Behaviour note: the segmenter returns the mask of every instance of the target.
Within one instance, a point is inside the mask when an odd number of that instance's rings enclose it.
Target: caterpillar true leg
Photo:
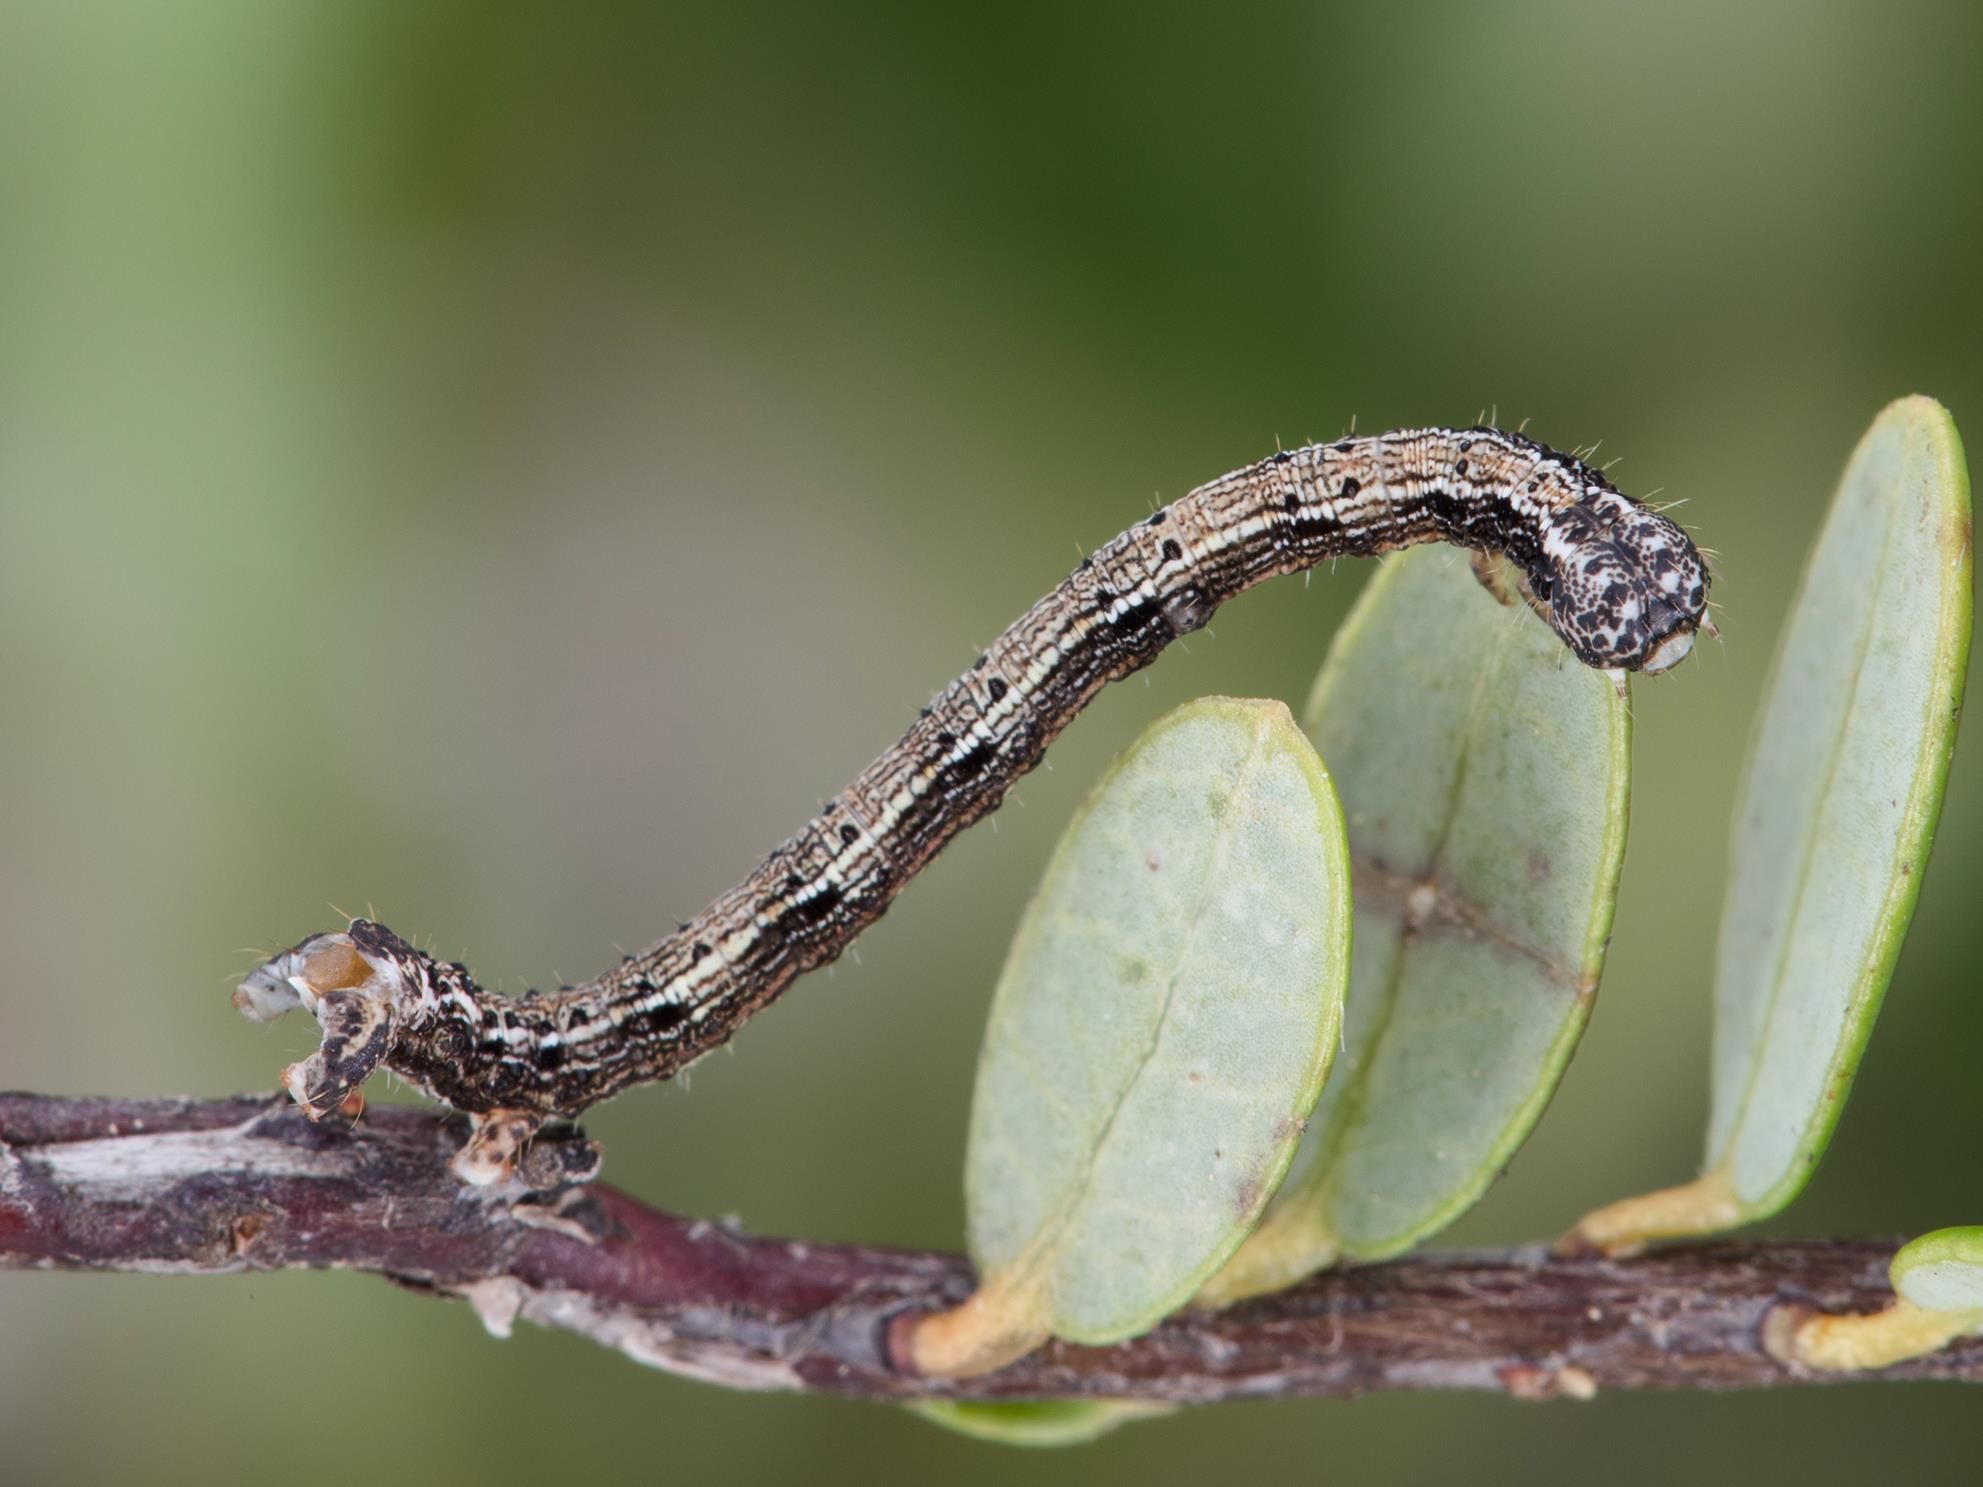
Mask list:
[[[1524,599],[1509,584],[1501,554],[1484,550],[1477,550],[1470,554],[1469,563],[1473,575],[1483,588],[1502,606],[1511,607]]]

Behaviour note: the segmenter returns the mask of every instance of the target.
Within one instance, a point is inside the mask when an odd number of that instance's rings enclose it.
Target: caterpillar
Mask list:
[[[544,1119],[569,1117],[631,1085],[668,1078],[722,1043],[800,975],[836,958],[954,836],[991,812],[1103,685],[1147,667],[1172,640],[1203,627],[1221,603],[1254,584],[1338,557],[1369,555],[1438,539],[1472,550],[1483,582],[1498,582],[1481,560],[1498,555],[1512,563],[1523,598],[1580,662],[1613,674],[1662,672],[1685,658],[1706,621],[1707,573],[1697,548],[1672,520],[1617,491],[1601,471],[1516,433],[1481,427],[1407,430],[1282,451],[1195,489],[1102,546],[1020,618],[923,710],[908,732],[747,877],[678,930],[586,985],[512,998],[485,992],[461,964],[442,964],[369,919],[308,939],[257,968],[234,993],[238,1009],[262,1022],[302,1005],[321,1023],[320,1049],[284,1070],[282,1084],[313,1120],[352,1106],[362,1083],[380,1066],[472,1117],[472,1133],[454,1168],[468,1182],[499,1181]]]

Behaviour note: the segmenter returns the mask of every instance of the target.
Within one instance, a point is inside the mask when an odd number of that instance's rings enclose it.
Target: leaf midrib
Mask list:
[[[1867,610],[1868,618],[1851,667],[1849,698],[1833,734],[1817,806],[1804,837],[1797,882],[1784,921],[1785,926],[1769,988],[1768,1001],[1751,1054],[1741,1100],[1722,1150],[1709,1164],[1709,1171],[1731,1167],[1750,1117],[1764,1059],[1779,1013],[1789,960],[1797,938],[1793,931],[1800,918],[1814,871],[1817,842],[1822,833],[1832,789],[1844,752],[1845,741],[1861,706],[1865,663],[1880,622],[1880,609],[1894,537],[1901,513],[1889,510],[1880,556],[1874,571],[1873,598]],[[1738,1191],[1736,1200],[1746,1206],[1749,1201]],[[1865,979],[1863,968],[1854,984]],[[1736,932],[1736,926],[1723,926],[1728,932]],[[1766,699],[1765,707],[1773,706],[1773,699]]]

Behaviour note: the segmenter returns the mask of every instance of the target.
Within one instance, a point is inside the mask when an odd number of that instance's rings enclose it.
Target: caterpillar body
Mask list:
[[[1436,539],[1511,560],[1528,603],[1580,662],[1615,673],[1663,671],[1683,660],[1706,621],[1707,572],[1696,547],[1674,521],[1617,491],[1600,471],[1518,434],[1485,428],[1402,430],[1287,450],[1203,485],[1114,538],[1025,613],[927,707],[905,735],[747,877],[677,931],[584,986],[511,998],[485,992],[462,965],[439,963],[371,920],[310,938],[255,970],[234,994],[237,1007],[259,1021],[305,1005],[323,1027],[319,1051],[284,1071],[283,1084],[314,1119],[346,1106],[378,1066],[475,1117],[475,1132],[455,1168],[471,1181],[496,1181],[544,1118],[569,1116],[631,1085],[669,1077],[720,1044],[800,975],[837,957],[955,835],[991,812],[1101,687],[1149,665],[1173,639],[1203,627],[1221,603],[1254,584],[1343,556],[1370,555]]]

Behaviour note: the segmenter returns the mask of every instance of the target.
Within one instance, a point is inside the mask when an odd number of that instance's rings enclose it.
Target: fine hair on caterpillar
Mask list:
[[[369,919],[307,940],[256,969],[234,994],[237,1007],[259,1021],[305,1006],[323,1027],[319,1051],[284,1071],[283,1084],[314,1119],[351,1106],[365,1078],[382,1066],[476,1120],[456,1170],[473,1182],[501,1179],[542,1119],[569,1116],[631,1085],[668,1078],[721,1043],[800,975],[837,957],[954,835],[991,812],[1101,687],[1149,665],[1173,639],[1203,627],[1221,603],[1257,583],[1333,560],[1442,540],[1473,551],[1482,580],[1500,594],[1493,558],[1512,564],[1523,599],[1580,662],[1613,674],[1666,671],[1687,656],[1706,620],[1708,575],[1698,548],[1670,518],[1618,492],[1602,472],[1521,435],[1484,427],[1398,431],[1287,450],[1199,487],[1090,554],[927,706],[906,734],[738,885],[677,931],[588,984],[515,998],[485,992],[462,965],[440,963]]]

